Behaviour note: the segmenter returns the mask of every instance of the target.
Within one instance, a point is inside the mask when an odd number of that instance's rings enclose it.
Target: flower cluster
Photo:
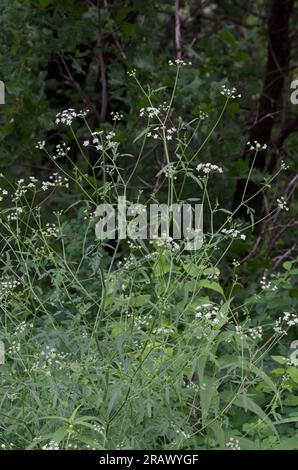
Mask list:
[[[233,238],[237,238],[239,237],[242,241],[246,240],[246,235],[244,234],[240,234],[240,231],[236,229],[227,229],[225,228],[221,230],[221,233],[229,237]]]
[[[260,285],[262,290],[269,290],[274,291],[278,290],[278,286],[275,284],[273,284],[272,280],[267,280],[266,274],[263,274],[263,275],[260,281]]]
[[[35,188],[38,181],[34,176],[30,176],[29,179],[29,183],[28,181],[27,184],[23,178],[18,180],[17,184],[17,188],[12,198],[12,201],[15,202],[19,201],[23,195],[25,195],[29,189]]]
[[[229,449],[234,450],[238,451],[242,449],[241,448],[239,444],[239,440],[238,439],[234,439],[232,436],[226,444],[226,447],[231,448]]]
[[[262,339],[263,335],[263,330],[262,326],[258,326],[254,328],[250,328],[247,332],[247,333],[253,340]]]
[[[42,182],[42,186],[41,187],[43,191],[47,191],[50,187],[63,187],[68,188],[69,186],[68,178],[60,176],[58,173],[55,173],[49,177],[49,180],[45,181]]]
[[[140,331],[140,330],[145,329],[149,327],[152,319],[153,319],[153,316],[151,314],[147,315],[141,315],[141,314],[136,316],[132,314],[128,314],[127,317],[127,318],[132,320],[133,321],[136,328],[136,329]]]
[[[116,135],[114,131],[109,131],[105,136],[105,137],[108,141],[112,140],[115,136]]]
[[[94,431],[95,431],[99,433],[104,434],[105,430],[104,426],[99,424],[95,424],[93,425]]]
[[[286,334],[286,333],[283,328],[290,327],[296,325],[298,325],[298,315],[296,314],[291,313],[287,312],[283,312],[283,315],[280,317],[278,319],[275,323],[274,331],[279,334]]]
[[[36,145],[35,144],[35,148],[40,149],[40,150],[44,149],[46,143],[45,140],[41,140],[43,141],[38,141]]]
[[[173,178],[175,181],[177,178],[177,176],[175,176],[177,172],[175,168],[175,164],[173,163],[171,163],[164,167],[164,169],[162,171],[164,174],[166,178]]]
[[[128,71],[127,70],[127,74],[131,77],[135,77],[136,75],[136,69],[132,69]]]
[[[226,85],[222,85],[221,95],[222,95],[230,99],[232,99],[241,98],[241,94],[236,95],[237,91],[235,87],[231,88],[227,88]]]
[[[139,113],[140,117],[147,116],[150,118],[156,117],[160,115],[163,111],[164,112],[168,111],[169,107],[167,103],[165,101],[157,107],[151,106],[144,107],[140,109]]]
[[[38,191],[37,183],[39,182],[37,178],[31,175],[27,181],[22,178],[17,181],[17,186],[14,193],[11,196],[11,200],[16,203],[25,195],[29,192],[27,191],[31,189]],[[54,173],[54,174],[50,176],[48,180],[41,182],[41,190],[44,191],[48,190],[51,187],[62,187],[69,188],[68,178],[60,176],[58,173]],[[14,212],[11,212],[7,217],[8,221],[17,220],[18,216],[23,212],[23,207],[16,207]],[[3,198],[3,195],[7,195],[9,191],[0,189],[0,202]],[[61,154],[66,151],[70,148],[65,148],[58,146],[56,147]]]
[[[70,151],[70,147],[63,143],[64,144],[60,144],[56,145],[56,153],[53,157],[53,160],[55,160],[61,157],[66,156],[67,156],[68,152]]]
[[[83,211],[84,215],[83,219],[85,220],[89,220],[93,221],[96,216],[96,211],[90,211],[90,209],[84,209]]]
[[[50,441],[49,443],[44,445],[43,447],[42,445],[42,450],[59,450],[59,446],[57,442],[55,441]]]
[[[219,173],[223,173],[223,169],[220,167],[216,165],[214,165],[210,163],[205,163],[207,164],[199,164],[196,169],[197,169],[198,172],[202,172],[201,171],[206,174],[218,172]]]
[[[234,258],[232,262],[232,263],[235,268],[239,267],[241,263],[240,262],[240,261],[235,258]]]
[[[152,330],[153,334],[160,334],[169,335],[174,333],[176,331],[172,328],[168,327],[159,327]]]
[[[204,119],[208,118],[208,114],[200,110],[199,113],[199,119],[202,120],[206,120]]]
[[[145,115],[146,115],[150,118],[157,117],[160,113],[161,112],[160,108],[155,108],[157,107],[148,106],[150,107],[141,108],[139,112],[140,117],[142,117]]]
[[[146,207],[143,204],[137,203],[133,204],[131,204],[128,208],[127,212],[128,216],[134,216],[138,215],[142,213],[146,213],[147,211]]]
[[[186,388],[193,390],[197,392],[199,392],[200,388],[200,386],[194,382],[192,381],[184,381],[184,384]]]
[[[13,335],[18,336],[23,334],[27,332],[28,327],[32,328],[33,326],[33,324],[31,322],[30,324],[25,321],[22,321],[16,326],[15,331],[13,334]]]
[[[95,146],[96,150],[102,151],[103,149],[103,144],[100,142],[99,137],[102,133],[101,131],[96,131],[92,133],[92,137],[91,141],[94,146]],[[90,140],[86,140],[83,142],[83,146],[86,147],[90,145]]]
[[[218,324],[220,320],[219,320],[218,316],[219,312],[219,308],[217,307],[212,303],[205,303],[196,307],[195,317],[198,319],[207,319],[212,322],[211,323],[215,325]],[[219,315],[223,318],[224,316],[223,314]]]
[[[39,361],[33,366],[33,369],[46,369],[50,367],[55,367],[59,370],[61,370],[65,368],[66,364],[67,354],[63,352],[58,352],[56,348],[48,346],[46,346],[44,350],[41,353]]]
[[[21,284],[19,281],[15,280],[4,280],[0,282],[0,298],[5,295],[6,295],[16,288]]]
[[[187,62],[181,59],[176,59],[174,60],[169,60],[168,63],[169,66],[173,66],[175,65],[180,67],[183,66],[190,66],[193,64],[189,61]]]
[[[77,113],[76,112],[73,108],[70,108],[57,113],[55,122],[57,124],[61,123],[70,126],[75,118],[77,117]]]
[[[71,448],[76,450],[77,448],[78,450],[78,445],[76,444],[69,443],[68,445],[67,443],[67,448],[70,448],[71,450]]]
[[[114,112],[112,111],[111,113],[112,119],[114,122],[119,121],[122,119],[123,119],[123,114],[122,114],[118,112]]]
[[[176,129],[175,127],[167,128],[166,130],[164,126],[157,126],[153,128],[154,133],[152,135],[152,132],[150,130],[147,134],[148,137],[152,136],[154,140],[155,139],[159,139],[160,137],[160,135],[158,133],[159,130],[165,129],[165,139],[169,141],[173,139],[173,136],[176,131]]]
[[[128,270],[135,269],[137,264],[136,265],[136,260],[134,256],[132,255],[128,256],[130,257],[123,257],[123,262],[121,261],[118,262],[118,267],[123,266],[124,269]]]
[[[21,346],[19,341],[13,340],[9,349],[8,348],[8,353],[11,354],[18,354],[20,352]]]
[[[15,211],[10,213],[10,214],[7,215],[7,219],[9,222],[15,220],[17,220],[19,215],[23,213],[23,208],[19,207],[17,207]]]
[[[243,329],[241,325],[235,325],[235,330],[237,334],[241,339],[242,341],[245,338],[247,338],[247,336],[243,331]]]
[[[252,144],[249,140],[247,143],[248,147],[249,145],[249,150],[253,150],[257,151],[266,150],[267,148],[267,144],[261,144],[259,143],[255,140]]]
[[[42,233],[45,237],[50,238],[57,238],[59,235],[59,228],[55,225],[57,224],[51,223],[47,223],[45,229],[42,230]]]
[[[287,202],[283,196],[281,196],[278,200],[277,198],[278,207],[281,211],[282,210],[288,211],[289,209],[287,205]]]
[[[172,237],[163,235],[162,237],[153,236],[153,240],[150,240],[149,244],[154,244],[159,248],[164,248],[168,249],[173,252],[175,252],[179,251],[180,248],[178,244],[174,241]]]
[[[188,439],[192,436],[190,434],[185,432],[184,430],[177,428],[175,432],[176,432],[176,434],[184,439]]]
[[[117,149],[119,143],[113,140],[115,136],[116,135],[114,131],[110,131],[103,135],[103,131],[94,131],[96,132],[92,132],[91,138],[92,139],[83,141],[83,145],[84,147],[88,147],[89,145],[94,146],[96,150],[101,151],[111,149]]]
[[[70,108],[57,113],[55,123],[58,124],[60,123],[65,125],[70,126],[75,118],[79,117],[83,118],[88,114],[89,110],[82,111],[77,112],[72,108]]]
[[[3,199],[3,195],[4,196],[8,195],[8,191],[4,189],[0,188],[0,201],[4,200]]]

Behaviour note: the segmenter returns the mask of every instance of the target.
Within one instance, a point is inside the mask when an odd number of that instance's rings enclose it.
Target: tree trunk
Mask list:
[[[250,130],[248,141],[252,142],[256,141],[262,144],[269,143],[276,118],[279,112],[279,105],[282,95],[284,83],[288,70],[290,54],[289,25],[290,16],[293,10],[294,0],[272,0],[271,12],[268,23],[268,45],[267,62],[262,91],[259,102],[255,120]],[[240,203],[244,189],[246,180],[241,178],[237,183],[233,204],[233,209],[236,210]],[[250,206],[254,209],[257,214],[261,214],[263,207],[263,196],[261,192],[260,194],[250,201]],[[266,164],[267,150],[263,150],[258,153],[255,163],[255,168],[263,171]],[[252,182],[249,182],[246,194],[246,198],[253,196],[259,190],[259,186]],[[246,149],[242,158],[249,159],[252,165],[252,152]],[[245,216],[246,212],[246,208],[241,208],[238,213],[239,216]]]

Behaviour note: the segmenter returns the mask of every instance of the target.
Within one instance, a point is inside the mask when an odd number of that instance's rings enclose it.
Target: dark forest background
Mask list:
[[[144,103],[144,99],[127,76],[127,71],[136,67],[140,80],[154,88],[173,85],[167,63],[169,59],[182,58],[193,62],[181,78],[179,97],[175,104],[178,113],[186,119],[196,118],[201,111],[208,113],[211,119],[216,119],[218,107],[218,90],[222,84],[229,83],[237,88],[242,95],[241,103],[231,102],[223,119],[205,152],[204,159],[223,164],[229,171],[229,180],[223,183],[224,206],[228,209],[237,207],[242,193],[251,158],[246,146],[247,140],[268,144],[268,149],[259,153],[248,190],[252,195],[262,182],[265,174],[272,174],[282,158],[291,167],[285,178],[279,181],[279,191],[291,198],[296,185],[298,112],[297,105],[290,103],[291,83],[297,76],[297,56],[298,38],[297,25],[298,5],[294,0],[234,1],[224,0],[217,2],[199,0],[189,1],[93,1],[43,0],[35,1],[1,0],[0,33],[0,63],[1,77],[6,87],[6,104],[1,107],[0,139],[1,143],[0,163],[1,171],[12,175],[37,174],[50,170],[33,143],[46,134],[46,143],[51,149],[60,139],[54,120],[55,114],[63,108],[90,108],[89,120],[93,127],[107,129],[112,126],[112,112],[121,111],[124,115],[120,138],[125,142],[126,135],[137,135],[140,128],[138,110]],[[295,228],[295,204],[291,213],[279,229],[261,226],[259,231],[267,233],[253,250],[253,256],[265,239],[266,246],[262,248],[273,256],[281,255],[282,251],[294,249],[292,238],[287,235]],[[163,166],[163,158],[157,145],[150,153],[150,157],[142,162],[144,172],[132,183],[139,188],[154,188],[156,174]],[[270,204],[262,192],[250,204],[256,215],[264,214]],[[127,152],[133,151],[128,140]],[[71,157],[76,160],[76,149]],[[129,172],[130,161],[125,163]],[[276,253],[277,238],[280,246]]]

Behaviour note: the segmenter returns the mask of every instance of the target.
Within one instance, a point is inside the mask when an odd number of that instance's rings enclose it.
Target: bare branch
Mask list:
[[[179,0],[176,0],[175,3],[175,39],[176,53],[176,57],[177,59],[181,59],[182,55],[181,44],[181,26],[180,9]]]

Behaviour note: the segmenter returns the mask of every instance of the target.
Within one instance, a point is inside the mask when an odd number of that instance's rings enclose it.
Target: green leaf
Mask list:
[[[274,421],[274,425],[285,424],[297,422],[296,423],[298,422],[298,416],[294,416],[296,417],[292,417],[276,421],[275,423]]]
[[[283,404],[287,406],[298,406],[298,396],[288,396],[287,398],[283,400]]]
[[[202,415],[202,422],[205,423],[208,417],[209,409],[212,403],[212,400],[217,397],[218,393],[216,387],[217,381],[216,377],[211,377],[204,375],[200,380],[200,403]]]
[[[93,439],[88,436],[82,435],[84,436],[79,435],[78,438],[79,441],[84,443],[88,445],[92,448],[98,449],[100,450],[104,450],[104,448],[103,446],[99,444],[97,440]]]
[[[202,265],[197,265],[193,263],[185,263],[184,262],[183,267],[187,274],[193,277],[200,277],[203,273],[206,268],[206,266]]]
[[[238,47],[237,42],[234,37],[232,33],[227,29],[226,29],[219,31],[219,36],[231,46],[232,46],[233,49],[235,49]]]
[[[210,267],[205,269],[204,268],[203,274],[206,276],[212,275],[215,276],[219,276],[220,274],[220,270],[218,268],[214,267]]]
[[[130,306],[134,307],[138,307],[146,305],[150,302],[151,296],[148,294],[143,294],[141,295],[136,295],[131,297],[129,303]]]
[[[135,25],[133,23],[125,22],[124,22],[121,27],[121,29],[125,36],[130,37],[134,35],[135,33]]]
[[[266,423],[276,436],[279,438],[279,436],[274,424],[266,414],[252,399],[245,394],[238,396],[235,399],[231,398],[231,400],[232,404],[238,407],[242,408],[246,411],[248,410],[257,415],[262,421]]]
[[[289,261],[285,261],[283,264],[283,268],[288,271],[291,270],[293,263],[294,262]]]
[[[150,127],[145,128],[142,132],[140,132],[137,136],[133,141],[134,144],[136,142],[144,136],[150,131]]]
[[[41,7],[45,8],[53,1],[51,0],[39,0],[39,3]]]
[[[281,356],[271,356],[274,361],[280,364],[284,364],[288,361],[287,360],[285,357]]]
[[[69,426],[65,426],[58,428],[52,435],[52,439],[59,444],[67,435],[69,431]]]
[[[222,424],[220,422],[216,421],[209,426],[212,430],[221,448],[226,448],[225,445],[225,434],[222,428]]]
[[[287,371],[290,376],[294,382],[298,384],[298,369],[294,367],[289,367]]]
[[[219,283],[215,281],[212,281],[205,279],[200,281],[199,282],[198,284],[202,287],[207,288],[205,289],[210,289],[217,292],[223,296],[224,296],[224,293],[222,288]]]
[[[153,272],[155,277],[160,277],[171,271],[171,268],[172,264],[165,255],[161,255],[155,263],[153,267]]]
[[[297,434],[293,437],[292,437],[284,439],[281,440],[280,444],[276,445],[274,448],[274,450],[291,450],[298,449],[298,436]]]

